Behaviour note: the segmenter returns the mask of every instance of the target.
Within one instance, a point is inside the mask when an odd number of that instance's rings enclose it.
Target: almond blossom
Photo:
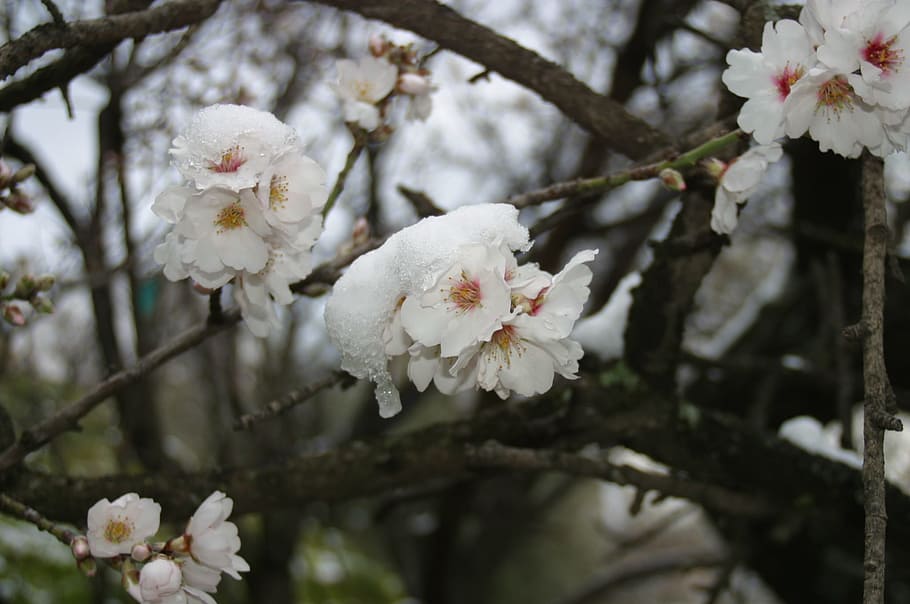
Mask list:
[[[196,562],[210,568],[224,572],[236,579],[241,579],[239,572],[249,571],[249,566],[245,560],[237,554],[241,545],[237,527],[234,523],[226,520],[233,510],[233,500],[220,491],[215,491],[202,503],[190,519],[182,537],[185,550]]]
[[[165,189],[152,204],[152,211],[174,227],[154,253],[155,261],[164,266],[164,276],[173,281],[191,278],[203,288],[214,290],[234,281],[234,298],[253,334],[263,338],[281,325],[275,306],[293,302],[289,285],[304,278],[312,268],[311,249],[322,230],[321,210],[327,199],[324,170],[298,148],[294,131],[269,114],[245,107],[218,105],[201,110],[184,133],[174,139],[174,164],[190,182]]]
[[[910,49],[910,3],[888,1],[870,2],[860,10],[852,12],[843,19],[842,26],[826,30],[823,44],[817,50],[819,59],[830,68],[844,74],[859,96],[869,103],[883,106],[892,109],[906,109],[910,104],[910,66],[906,62],[907,54]]]
[[[141,498],[135,493],[127,493],[112,502],[105,498],[97,502],[88,510],[87,523],[88,529],[86,535],[92,557],[107,558],[130,553],[134,545],[156,534],[159,529],[161,506],[150,498]]]
[[[721,175],[715,193],[715,201],[711,216],[711,228],[716,232],[722,234],[731,234],[738,223],[738,206],[744,203],[758,186],[767,169],[769,164],[779,160],[782,155],[782,147],[777,143],[754,147],[728,164]]]
[[[727,54],[727,61],[730,66],[722,75],[723,83],[735,94],[748,98],[738,115],[738,124],[746,132],[751,132],[759,144],[767,144],[784,134],[784,105],[793,87],[817,61],[805,29],[797,22],[790,20],[781,20],[777,24],[765,23],[761,52],[757,53],[748,49],[732,50]]]
[[[368,56],[361,58],[358,63],[348,59],[342,59],[337,62],[337,68],[339,79],[335,88],[343,103],[344,119],[368,131],[376,129],[381,124],[381,113],[378,104],[393,91],[398,77],[398,69],[383,58]]]

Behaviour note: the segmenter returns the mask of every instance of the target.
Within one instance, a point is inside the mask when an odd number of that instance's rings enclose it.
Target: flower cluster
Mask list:
[[[288,285],[308,275],[312,268],[311,248],[322,230],[321,210],[326,201],[325,174],[321,167],[301,151],[294,130],[266,112],[238,105],[212,105],[197,113],[184,133],[174,139],[171,152],[173,163],[189,184],[167,188],[154,201],[152,212],[175,226],[155,252],[155,260],[164,266],[165,277],[174,281],[191,277],[200,287],[213,290],[234,281],[233,295],[251,332],[262,337],[279,323],[273,302],[285,306],[294,300]]]
[[[733,93],[748,99],[739,114],[738,123],[744,131],[751,132],[758,143],[767,144],[784,135],[795,138],[808,132],[824,152],[830,150],[847,157],[857,157],[865,147],[873,154],[883,157],[897,150],[905,150],[910,140],[910,66],[906,62],[910,41],[910,5],[903,0],[808,0],[800,15],[799,22],[783,20],[765,25],[761,49],[758,53],[747,49],[730,51],[727,56],[728,67],[721,79]]]
[[[338,282],[325,310],[329,333],[342,351],[342,367],[357,377],[369,377],[376,382],[381,416],[392,416],[401,409],[388,369],[389,360],[403,356],[408,360],[408,376],[421,392],[432,382],[447,395],[472,387],[495,392],[504,399],[512,392],[527,396],[548,391],[556,374],[575,379],[583,348],[569,336],[587,298],[592,274],[587,265],[597,253],[593,250],[579,251],[555,277],[532,264],[518,265],[513,251],[529,247],[527,230],[517,223],[517,211],[512,205],[496,204],[463,207],[443,216],[427,218],[393,235],[382,247],[358,259]]]
[[[161,506],[150,498],[140,498],[136,493],[128,493],[113,501],[102,499],[88,510],[87,535],[74,538],[72,550],[81,568],[95,568],[87,562],[102,558],[121,571],[124,588],[139,604],[216,604],[211,594],[216,592],[222,572],[240,580],[239,572],[248,572],[249,567],[245,560],[236,554],[240,547],[237,525],[226,520],[233,509],[233,501],[217,490],[203,502],[192,516],[182,535],[163,543],[148,542],[159,530]]]
[[[407,96],[409,101],[406,115],[408,119],[426,120],[432,109],[431,93],[437,88],[430,82],[430,71],[421,66],[420,58],[411,45],[401,46],[392,43],[382,36],[373,36],[369,43],[370,55],[356,62],[348,59],[342,59],[337,62],[338,82],[334,87],[342,101],[345,121],[365,131],[387,136],[389,129],[385,122],[392,98],[397,94]]]

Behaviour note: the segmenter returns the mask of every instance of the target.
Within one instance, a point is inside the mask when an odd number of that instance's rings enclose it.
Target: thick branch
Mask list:
[[[4,78],[14,73],[18,69],[52,49],[108,45],[129,38],[136,38],[180,28],[200,22],[212,15],[221,0],[172,0],[148,10],[69,23],[62,27],[56,23],[42,24],[0,47],[0,78]]]
[[[619,103],[595,92],[558,65],[486,27],[468,19],[446,6],[432,0],[315,0],[320,3],[355,12],[369,18],[379,19],[396,26],[410,30],[484,66],[536,92],[580,125],[603,140],[604,145],[632,158],[641,159],[654,149],[672,146],[667,136],[631,114]]]

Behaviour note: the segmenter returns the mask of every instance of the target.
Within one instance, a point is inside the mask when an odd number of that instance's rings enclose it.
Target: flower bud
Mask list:
[[[189,552],[189,547],[186,539],[181,535],[170,540],[166,543],[165,550],[170,552],[177,553],[185,553]]]
[[[91,556],[88,540],[86,536],[82,535],[78,535],[73,538],[70,546],[73,554],[77,561],[82,561]]]
[[[138,543],[134,545],[131,551],[131,557],[138,562],[142,562],[146,560],[151,556],[152,552],[150,546],[146,543]]]
[[[355,221],[352,232],[352,241],[353,245],[358,245],[366,242],[370,236],[370,227],[369,222],[362,216]]]
[[[382,34],[374,34],[369,37],[368,46],[369,50],[372,55],[377,58],[387,53],[389,49],[389,42]]]
[[[52,314],[54,311],[54,303],[47,297],[39,294],[35,294],[28,300],[36,312],[43,314]]]
[[[34,164],[27,164],[21,168],[13,175],[11,180],[11,184],[17,184],[21,182],[35,174],[36,168]]]
[[[668,190],[675,191],[686,191],[686,184],[681,172],[671,168],[666,168],[660,171],[659,176],[662,183]]]
[[[77,568],[84,574],[88,577],[94,577],[97,572],[97,564],[94,558],[89,557],[81,560],[77,560]]]
[[[721,177],[728,167],[727,163],[719,159],[713,157],[702,161],[702,164],[710,176],[719,181]]]
[[[171,559],[164,556],[161,556],[144,565],[140,573],[139,580],[140,593],[144,601],[152,602],[164,599],[178,593],[181,589],[183,581],[182,575],[179,565]]]
[[[6,271],[0,270],[0,290],[5,289],[9,283],[11,279],[11,275]]]
[[[13,190],[6,197],[2,199],[3,203],[8,207],[14,211],[21,214],[28,214],[34,212],[34,205],[31,199],[23,192],[18,190]]]
[[[403,93],[416,96],[421,96],[429,94],[433,89],[432,85],[427,77],[414,73],[405,73],[399,76],[397,85],[399,90]]]
[[[56,280],[55,276],[51,274],[45,274],[40,276],[35,279],[36,287],[39,291],[47,291],[51,289],[55,284]]]
[[[0,307],[4,320],[5,320],[12,325],[17,326],[22,326],[26,324],[26,318],[21,308],[17,304],[11,303],[5,303]]]
[[[34,276],[28,274],[21,276],[17,283],[14,291],[13,296],[19,299],[29,299],[35,292],[37,288],[37,284]]]

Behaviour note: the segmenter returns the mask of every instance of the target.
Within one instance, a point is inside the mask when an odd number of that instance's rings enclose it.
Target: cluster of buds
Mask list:
[[[216,491],[203,502],[190,519],[182,534],[165,542],[148,542],[159,530],[161,506],[150,498],[141,498],[135,493],[128,493],[112,502],[107,499],[100,500],[88,510],[86,535],[79,535],[72,540],[71,549],[80,569],[89,576],[96,574],[98,558],[121,572],[122,585],[129,595],[141,604],[217,604],[211,594],[216,592],[223,572],[239,580],[239,573],[248,571],[249,567],[245,560],[237,555],[240,545],[237,526],[228,520],[234,502],[223,493]]]
[[[20,184],[35,173],[35,165],[27,164],[15,172],[10,166],[0,159],[0,209],[6,207],[20,214],[28,214],[34,211],[34,205],[30,197],[19,188]]]
[[[53,312],[54,306],[46,293],[55,285],[55,277],[49,274],[38,276],[26,274],[19,278],[10,292],[5,293],[12,281],[12,277],[8,272],[0,270],[0,312],[7,323],[16,326],[26,325],[27,319],[25,305],[29,304],[36,313],[49,314]]]
[[[380,35],[373,35],[368,42],[370,55],[357,62],[347,59],[340,59],[337,64],[339,80],[335,88],[344,105],[344,119],[356,133],[366,133],[372,142],[382,142],[391,134],[392,129],[387,120],[392,101],[397,96],[406,96],[409,101],[406,115],[407,119],[425,120],[430,114],[432,109],[431,93],[437,89],[430,79],[430,71],[422,65],[423,59],[411,44],[397,45]]]

